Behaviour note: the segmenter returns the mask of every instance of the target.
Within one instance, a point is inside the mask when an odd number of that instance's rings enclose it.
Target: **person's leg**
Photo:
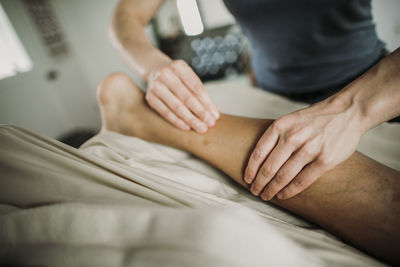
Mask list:
[[[325,174],[306,190],[297,196],[287,200],[272,199],[272,202],[310,220],[335,233],[345,240],[385,261],[393,263],[400,263],[400,226],[400,173],[357,152],[347,160],[331,171]],[[272,120],[253,119],[226,115],[222,115],[216,126],[203,135],[192,132],[185,132],[174,127],[155,113],[146,105],[143,94],[129,78],[122,74],[113,74],[105,79],[100,86],[98,97],[102,115],[103,127],[113,131],[185,150],[208,162],[218,168],[244,187],[249,188],[242,179],[244,170],[249,156],[259,137],[272,122]]]

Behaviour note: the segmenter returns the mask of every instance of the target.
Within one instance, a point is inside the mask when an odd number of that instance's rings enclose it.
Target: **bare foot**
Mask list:
[[[182,149],[186,146],[190,146],[192,142],[190,136],[199,134],[192,131],[184,131],[175,127],[160,116],[148,106],[144,98],[144,94],[128,76],[124,74],[116,73],[118,74],[112,74],[103,80],[98,89],[98,101],[101,113],[102,121],[102,128],[130,136],[135,136],[145,140],[171,146]],[[181,141],[178,143],[172,142],[171,139],[176,139]],[[203,139],[207,135],[201,135]]]
[[[102,128],[127,135],[131,135],[140,137],[143,135],[144,125],[147,116],[152,112],[145,103],[144,94],[126,74],[116,73],[106,77],[99,86],[97,95],[102,119]]]

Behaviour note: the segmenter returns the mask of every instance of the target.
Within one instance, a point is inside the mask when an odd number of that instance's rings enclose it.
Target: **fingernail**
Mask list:
[[[215,125],[215,121],[211,115],[209,114],[207,114],[205,119],[205,123],[210,127],[214,126]]]
[[[189,126],[186,124],[182,124],[182,129],[185,130],[190,130],[191,129],[190,126]]]
[[[215,110],[213,110],[212,113],[215,119],[218,119],[220,116],[219,112]]]
[[[255,189],[252,189],[251,192],[254,196],[258,196],[258,195]]]
[[[250,177],[245,177],[244,179],[247,184],[251,184],[252,180]]]
[[[196,128],[197,132],[201,133],[205,133],[206,132],[208,128],[206,124],[199,122],[201,123],[197,123],[196,126]]]

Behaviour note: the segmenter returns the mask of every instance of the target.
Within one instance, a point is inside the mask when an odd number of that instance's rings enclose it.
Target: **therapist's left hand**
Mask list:
[[[260,139],[250,157],[244,179],[246,183],[251,184],[250,191],[255,195],[260,195],[263,200],[271,200],[276,194],[279,199],[291,198],[305,189],[326,172],[348,158],[355,150],[362,136],[366,131],[361,124],[362,118],[359,108],[349,100],[348,104],[326,100],[309,107],[284,116],[275,121],[266,131]]]

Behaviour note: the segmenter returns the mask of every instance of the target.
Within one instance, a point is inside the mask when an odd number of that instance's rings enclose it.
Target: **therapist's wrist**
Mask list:
[[[354,106],[357,111],[361,126],[365,132],[377,126],[382,123],[400,115],[400,92],[398,88],[400,87],[400,77],[398,74],[400,71],[400,48],[394,52],[381,60],[369,70],[351,83],[335,96],[334,97],[349,106]]]
[[[156,72],[163,67],[166,66],[172,62],[172,59],[157,49],[153,49],[148,56],[149,60],[147,61],[152,63],[146,67],[146,71],[144,73],[143,78],[147,83],[153,77],[155,72]]]
[[[348,123],[348,127],[356,131],[361,137],[370,129],[374,127],[374,123],[368,115],[367,108],[358,93],[357,95],[358,90],[351,88],[354,85],[349,85],[341,91],[325,100],[324,108],[325,112],[337,114],[345,118]]]

